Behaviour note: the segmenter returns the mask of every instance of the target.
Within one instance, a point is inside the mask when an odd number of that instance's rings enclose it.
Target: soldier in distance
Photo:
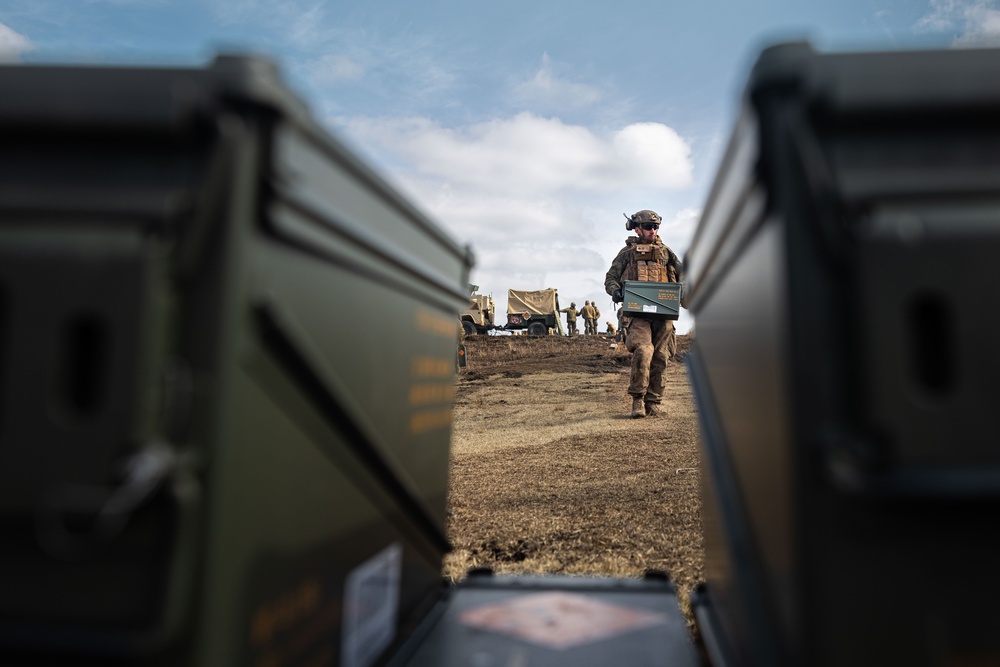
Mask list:
[[[621,328],[627,332],[625,339],[626,348],[632,353],[630,382],[628,392],[632,399],[631,417],[636,418],[658,415],[663,397],[666,369],[675,334],[673,321],[668,319],[648,318],[638,314],[623,314]],[[635,231],[637,236],[628,238],[625,246],[614,259],[605,279],[605,289],[617,304],[623,301],[622,289],[624,280],[642,280],[656,282],[680,282],[682,277],[682,263],[676,254],[662,242],[658,234],[661,218],[652,210],[641,210],[631,216],[626,215],[626,229]]]
[[[571,302],[570,307],[561,310],[560,312],[566,313],[567,325],[567,335],[570,336],[577,334],[576,320],[579,315],[579,311],[575,308],[575,302]]]
[[[596,334],[596,309],[588,299],[580,312],[581,317],[583,317],[585,324],[585,334]]]

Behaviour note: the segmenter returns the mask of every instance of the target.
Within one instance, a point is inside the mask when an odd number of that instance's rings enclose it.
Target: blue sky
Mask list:
[[[494,296],[505,313],[507,289],[558,288],[563,306],[593,298],[606,316],[614,311],[602,287],[605,271],[627,236],[623,214],[650,207],[665,219],[660,235],[681,256],[687,249],[732,123],[745,77],[758,51],[767,44],[790,39],[808,39],[821,50],[950,47],[1000,43],[1000,0],[700,0],[696,2],[523,0],[492,3],[463,0],[370,0],[363,2],[304,0],[0,0],[0,60],[18,62],[204,64],[218,51],[263,53],[277,62],[292,87],[306,100],[318,120],[365,158],[460,242],[470,244],[478,260],[471,279]],[[693,321],[684,313],[679,328],[687,330]]]

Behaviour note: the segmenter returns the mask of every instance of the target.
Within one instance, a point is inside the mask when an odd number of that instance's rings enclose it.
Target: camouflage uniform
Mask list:
[[[627,349],[632,353],[631,374],[628,392],[634,399],[642,399],[646,415],[658,413],[658,405],[662,402],[667,362],[676,344],[673,320],[645,317],[641,315],[622,316],[622,328],[628,331],[625,340]],[[621,289],[625,280],[635,280],[636,276],[630,274],[635,272],[634,254],[636,245],[650,243],[637,237],[627,238],[625,247],[618,253],[606,275],[605,286],[607,293],[613,296]],[[653,244],[662,248],[664,256],[660,263],[665,266],[666,282],[680,282],[682,278],[682,264],[677,255],[656,236]]]
[[[567,325],[567,335],[571,336],[577,333],[576,321],[579,312],[575,307],[575,303],[571,303],[571,307],[561,310],[560,312],[566,313]]]

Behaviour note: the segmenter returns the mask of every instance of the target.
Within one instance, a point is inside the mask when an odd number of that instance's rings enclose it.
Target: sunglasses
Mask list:
[[[658,230],[660,225],[656,223],[641,223],[639,226],[644,230]]]

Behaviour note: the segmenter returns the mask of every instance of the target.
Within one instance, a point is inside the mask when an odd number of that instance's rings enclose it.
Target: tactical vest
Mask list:
[[[629,259],[624,278],[626,280],[654,282],[677,282],[676,268],[667,264],[667,249],[657,237],[656,242],[643,244],[637,243],[631,245]]]

